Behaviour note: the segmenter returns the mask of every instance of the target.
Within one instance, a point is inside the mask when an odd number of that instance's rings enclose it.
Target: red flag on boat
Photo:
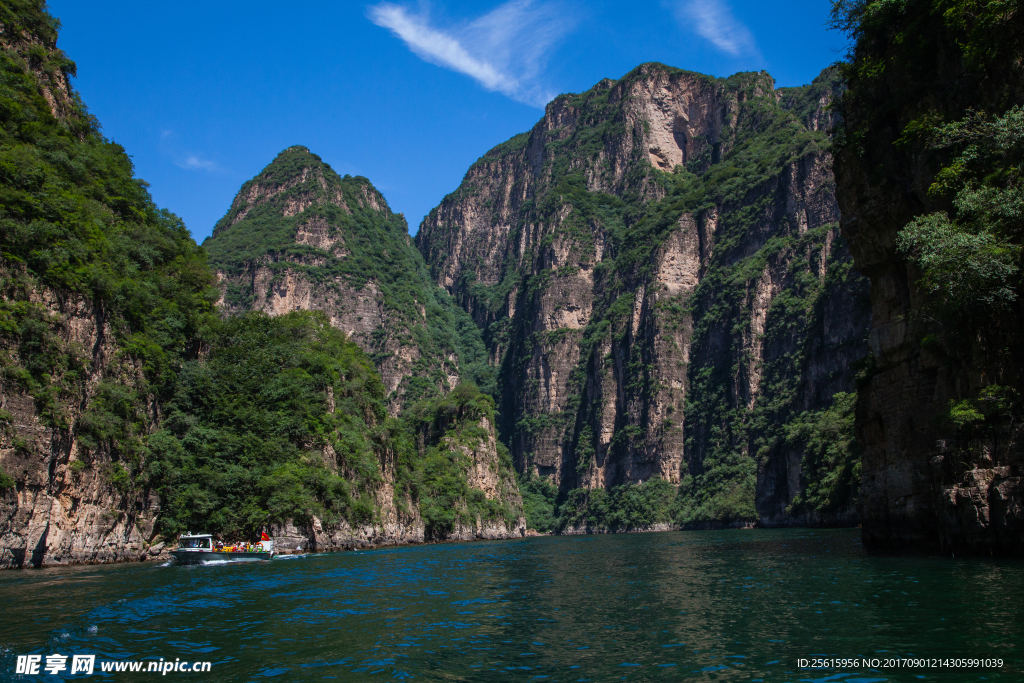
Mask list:
[[[269,541],[270,539],[266,532],[261,532],[261,541]]]

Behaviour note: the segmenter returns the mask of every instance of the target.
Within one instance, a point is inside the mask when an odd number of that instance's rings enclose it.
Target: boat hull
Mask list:
[[[207,564],[213,562],[245,562],[270,560],[273,556],[274,552],[221,552],[186,550],[176,550],[170,552],[178,564],[189,565]]]

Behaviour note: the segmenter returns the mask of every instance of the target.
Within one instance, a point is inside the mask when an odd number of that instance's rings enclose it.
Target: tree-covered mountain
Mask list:
[[[367,178],[341,176],[305,147],[289,147],[243,187],[202,248],[175,215],[156,207],[123,149],[105,137],[68,82],[76,67],[56,46],[58,25],[39,0],[8,0],[0,9],[0,567],[156,557],[161,541],[191,527],[234,538],[270,527],[282,544],[324,549],[447,538],[506,537],[534,528],[561,533],[733,525],[854,524],[863,516],[865,541],[875,547],[918,546],[968,552],[1018,552],[1024,545],[1021,416],[1022,160],[1024,156],[1024,19],[1016,3],[961,0],[837,1],[834,21],[854,39],[850,59],[802,88],[778,88],[765,72],[714,78],[653,63],[550,102],[537,126],[484,154],[424,222],[415,240]]]
[[[298,146],[285,149],[260,174],[242,186],[228,212],[203,244],[222,281],[224,311],[231,313],[256,309],[275,316],[291,310],[319,310],[328,315],[332,325],[350,334],[372,357],[382,374],[393,413],[413,401],[447,392],[463,378],[491,390],[494,380],[479,334],[472,322],[431,279],[410,238],[404,217],[391,211],[382,195],[363,177],[340,176],[308,149]]]
[[[121,147],[105,139],[68,82],[76,67],[56,46],[58,24],[38,2],[19,0],[0,4],[0,206],[0,339],[0,497],[0,567],[40,561],[47,556],[117,558],[142,551],[154,530],[153,500],[135,485],[146,468],[145,437],[162,401],[173,393],[180,364],[198,352],[201,328],[212,312],[216,294],[203,254],[178,218],[154,206],[143,182],[133,177],[131,161]]]
[[[841,88],[833,69],[806,87],[777,89],[766,73],[745,73],[720,79],[648,63],[617,81],[606,79],[585,93],[555,98],[536,127],[489,151],[470,168],[461,185],[428,215],[415,239],[437,280],[473,316],[498,367],[501,428],[520,471],[549,481],[525,485],[528,506],[560,511],[567,527],[734,524],[854,523],[858,452],[852,437],[852,400],[858,363],[867,353],[867,282],[855,272],[839,230],[828,134],[834,120],[829,104]],[[630,488],[655,479],[672,485],[638,497]]]

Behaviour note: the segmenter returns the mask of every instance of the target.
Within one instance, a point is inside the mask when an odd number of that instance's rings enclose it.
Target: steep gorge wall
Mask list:
[[[115,375],[123,387],[142,384],[142,370],[123,351],[113,337],[109,316],[103,307],[80,295],[56,292],[42,287],[30,290],[28,301],[47,322],[50,344],[74,358],[82,373],[71,380],[61,398],[45,406],[25,389],[16,374],[6,371],[0,381],[0,466],[15,484],[0,495],[0,568],[146,559],[154,537],[159,498],[146,492],[119,490],[109,478],[116,461],[109,449],[79,438],[78,431],[103,382],[110,383]],[[7,370],[21,367],[27,357],[42,350],[16,343],[5,345],[2,366]],[[143,429],[151,429],[151,419]],[[55,377],[55,384],[65,378]]]
[[[864,446],[862,495],[864,544],[876,549],[919,549],[966,554],[1020,554],[1024,549],[1024,467],[1020,420],[1024,379],[1020,260],[1013,258],[1015,276],[1006,280],[1011,299],[994,304],[979,269],[998,265],[997,249],[1020,250],[1020,208],[1007,210],[999,194],[1019,192],[1024,138],[1017,123],[1012,134],[1000,133],[994,122],[1024,106],[1024,15],[1019,6],[973,6],[944,3],[909,3],[845,8],[836,16],[856,40],[847,74],[851,90],[843,97],[844,133],[835,164],[843,230],[859,270],[870,278],[872,317],[870,339],[873,367],[858,395],[857,436]],[[901,235],[913,221],[928,215],[953,219],[948,243],[932,235],[932,262],[950,260],[937,288],[919,254],[899,246]],[[980,236],[998,247],[986,253],[975,252]],[[972,191],[989,194],[984,202],[971,202]],[[957,301],[957,286],[970,290]]]
[[[97,420],[114,392],[132,397],[146,385],[141,359],[128,355],[117,333],[126,327],[125,315],[89,290],[92,285],[115,288],[119,261],[99,277],[92,258],[97,248],[120,251],[107,240],[113,233],[136,231],[144,248],[156,221],[143,189],[119,174],[130,163],[121,149],[102,140],[68,82],[76,67],[56,46],[56,29],[44,8],[23,4],[0,12],[0,39],[4,113],[0,147],[4,168],[4,200],[0,209],[0,425],[0,568],[59,563],[131,560],[148,558],[159,501],[155,496],[111,483],[111,476],[124,472],[121,452],[111,446],[106,427]],[[130,440],[151,427],[157,408],[143,399],[124,406],[128,423],[121,432]],[[179,248],[172,228],[161,235],[166,255],[183,257],[180,265],[187,267],[189,254]],[[108,202],[107,192],[120,194],[118,206]],[[152,275],[142,266],[140,280]],[[81,232],[88,225],[88,246]]]
[[[787,508],[807,485],[801,445],[786,440],[783,427],[795,414],[828,408],[834,394],[853,389],[854,362],[864,356],[867,318],[865,282],[849,270],[849,256],[837,230],[838,215],[824,132],[833,85],[827,78],[807,88],[776,91],[767,74],[741,74],[723,81],[650,63],[615,82],[606,79],[585,94],[556,97],[534,129],[495,148],[470,168],[461,186],[427,217],[415,239],[436,278],[483,328],[492,363],[500,367],[502,432],[510,442],[518,470],[552,478],[562,490],[606,487],[658,477],[681,486],[685,524],[760,518],[763,523],[850,522],[857,516],[849,497],[825,516]]]

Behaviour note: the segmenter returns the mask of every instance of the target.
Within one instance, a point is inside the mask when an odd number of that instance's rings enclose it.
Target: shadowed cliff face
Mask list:
[[[460,334],[472,324],[429,279],[420,257],[411,243],[404,218],[391,212],[381,194],[365,178],[341,177],[303,146],[286,149],[255,178],[244,185],[204,246],[221,281],[223,310],[231,314],[254,309],[275,316],[295,310],[319,310],[328,315],[332,325],[346,332],[373,357],[385,383],[393,414],[403,403],[451,389],[484,352],[477,333]],[[481,380],[470,369],[466,379]]]
[[[919,3],[843,7],[839,18],[857,39],[848,74],[850,89],[842,102],[846,131],[835,163],[842,223],[858,269],[870,278],[872,371],[858,393],[857,435],[864,448],[862,495],[864,541],[869,547],[987,554],[1024,552],[1024,460],[1020,424],[1024,379],[1020,261],[1015,257],[1016,275],[1006,283],[1013,296],[993,301],[982,282],[970,282],[970,269],[995,265],[998,253],[980,254],[935,240],[932,259],[952,258],[953,264],[937,288],[919,252],[898,247],[909,225],[926,216],[941,215],[962,242],[986,238],[1011,253],[1021,245],[1021,218],[1002,219],[999,194],[1019,187],[1024,135],[1019,131],[998,137],[994,123],[1024,101],[1024,17],[1019,6]],[[990,200],[974,210],[961,200],[975,190],[990,193]],[[954,284],[966,281],[973,286],[969,295],[956,302],[950,295]]]
[[[866,354],[866,283],[849,269],[850,257],[836,227],[838,217],[825,132],[834,85],[826,77],[805,88],[776,90],[767,74],[739,74],[725,81],[648,63],[617,82],[605,80],[586,93],[557,97],[533,129],[495,148],[471,167],[461,185],[426,218],[415,240],[436,279],[482,328],[492,363],[500,369],[500,424],[520,471],[553,478],[562,489],[606,487],[658,477],[680,485],[680,521],[685,524],[761,521],[768,524],[854,520],[854,487],[827,505],[805,506],[800,497],[819,472],[806,461],[802,437],[785,429],[799,413],[829,408],[836,393],[853,390],[854,363]]]

